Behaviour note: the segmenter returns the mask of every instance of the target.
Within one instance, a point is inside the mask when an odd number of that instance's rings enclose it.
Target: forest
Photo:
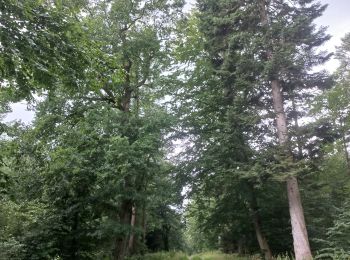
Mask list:
[[[316,0],[197,0],[189,11],[186,0],[0,0],[0,259],[9,260],[61,260],[85,259],[108,260],[175,259],[179,260],[280,259],[310,260],[315,259],[350,259],[350,33],[345,33],[335,53],[327,50],[324,45],[331,37],[326,28],[315,23],[328,7]],[[4,120],[17,102],[25,102],[35,116],[31,123]],[[331,73],[323,65],[331,59],[338,60],[338,67]]]

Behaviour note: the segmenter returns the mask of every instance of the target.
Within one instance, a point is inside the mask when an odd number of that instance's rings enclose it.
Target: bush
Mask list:
[[[185,253],[173,251],[171,252],[163,252],[153,253],[144,255],[140,256],[142,255],[134,256],[127,259],[129,260],[189,260]]]
[[[315,259],[322,260],[330,259],[335,260],[339,260],[350,259],[350,252],[347,252],[342,249],[330,248],[326,249],[324,249],[319,252],[315,257]]]
[[[193,260],[257,260],[262,259],[258,256],[239,256],[236,254],[225,254],[218,251],[215,251],[211,252],[207,252],[196,255],[191,258]]]

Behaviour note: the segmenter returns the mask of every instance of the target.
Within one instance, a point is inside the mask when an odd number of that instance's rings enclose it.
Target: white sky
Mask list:
[[[350,32],[350,0],[320,0],[324,4],[328,4],[328,7],[325,12],[323,16],[317,19],[316,21],[318,25],[327,26],[328,28],[328,33],[333,37],[325,45],[325,49],[331,52],[335,52],[335,47],[341,45],[341,40],[345,35],[346,33]],[[333,59],[326,64],[325,63],[325,68],[332,72],[334,71],[338,64],[336,60]]]
[[[347,32],[350,32],[350,0],[320,0],[324,4],[329,4],[323,16],[316,20],[317,25],[328,26],[328,32],[333,38],[323,46],[328,52],[334,52],[336,46],[340,45],[341,39]],[[18,103],[13,105],[12,106],[13,112],[8,114],[3,120],[7,122],[19,119],[25,123],[30,123],[34,115],[33,111],[29,111],[25,108],[27,107],[26,103]],[[326,64],[325,63],[325,68],[330,71],[334,71],[337,66],[337,62],[333,59]],[[185,9],[189,10],[195,1],[193,0],[187,0],[187,5]]]

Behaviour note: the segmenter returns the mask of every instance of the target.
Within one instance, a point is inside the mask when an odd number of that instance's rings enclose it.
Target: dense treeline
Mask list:
[[[266,260],[278,255],[293,255],[298,259],[347,259],[350,255],[350,158],[348,150],[349,133],[350,35],[345,36],[335,55],[341,64],[333,75],[318,68],[333,56],[322,50],[322,44],[330,38],[325,29],[316,27],[314,22],[327,7],[313,0],[266,1],[218,0],[198,0],[196,8],[189,14],[183,13],[184,0],[19,1],[15,0],[1,0],[0,5],[0,113],[6,116],[13,102],[26,100],[36,114],[30,126],[15,122],[0,122],[0,259],[124,259],[130,257],[141,257],[148,252],[180,250],[190,253],[215,250],[243,255],[258,254]]]

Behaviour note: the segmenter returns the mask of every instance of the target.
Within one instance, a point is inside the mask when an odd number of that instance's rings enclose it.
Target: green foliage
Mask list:
[[[332,259],[336,260],[347,259],[350,257],[350,254],[341,249],[340,250],[336,249],[331,249],[327,248],[325,249],[320,251],[315,257],[315,259]]]
[[[250,259],[252,260],[256,259],[257,260],[261,258],[258,256],[240,256],[233,254],[225,254],[217,251],[213,251],[211,252],[206,252],[196,255],[192,256],[192,258],[190,259],[197,260],[246,260]]]
[[[349,181],[349,174],[348,133],[348,101],[347,86],[348,78],[347,59],[346,54],[350,51],[346,44],[349,40],[347,35],[343,40],[342,44],[338,49],[336,55],[341,64],[334,76],[335,84],[331,89],[324,91],[315,102],[314,107],[314,116],[318,118],[320,122],[327,122],[330,134],[329,143],[323,142],[322,150],[324,155],[323,160],[320,164],[320,175],[312,181],[313,189],[306,188],[313,191],[310,197],[314,200],[313,205],[307,205],[306,209],[312,212],[313,217],[309,216],[311,220],[311,230],[313,237],[314,248],[318,251],[315,259],[343,259],[348,258],[349,246],[347,241],[349,240],[348,235],[346,216],[348,211]]]
[[[87,61],[77,45],[82,37],[82,33],[81,29],[73,19],[67,9],[60,8],[53,3],[42,1],[21,1],[5,0],[0,3],[1,42],[0,53],[0,71],[1,99],[7,101],[17,101],[31,96],[33,90],[46,90],[54,87],[58,81],[76,88],[77,82],[82,76],[81,74]]]
[[[322,241],[324,245],[322,249],[317,253],[316,259],[330,259],[328,258],[337,259],[345,259],[350,256],[349,231],[350,226],[349,217],[350,212],[349,205],[348,201],[347,201],[341,205],[341,208],[337,208],[334,219],[332,225],[328,227],[326,234],[326,238]]]
[[[318,258],[346,259],[350,253],[349,155],[348,151],[349,111],[349,67],[350,35],[346,35],[336,54],[341,64],[332,81],[327,73],[311,71],[313,67],[326,61],[330,56],[317,48],[329,38],[324,28],[317,29],[312,23],[326,8],[321,4],[306,0],[269,1],[269,27],[264,27],[259,16],[260,8],[257,1],[200,0],[197,4],[198,10],[185,17],[181,11],[184,1],[174,0],[30,1],[4,0],[0,2],[0,114],[8,113],[10,102],[28,99],[35,110],[35,120],[28,126],[0,123],[0,259],[122,259],[127,256],[131,259],[260,259],[260,249],[256,236],[257,230],[265,237],[275,255],[288,253],[276,259],[288,259],[292,248],[291,230],[284,182],[287,176],[299,177],[311,245]],[[269,81],[280,78],[290,133],[289,147],[292,156],[285,156],[285,151],[277,146]],[[312,116],[315,122],[299,124],[297,120],[309,115],[309,102],[314,104]],[[181,142],[178,157],[172,157],[174,139]],[[175,250],[199,253],[191,257]],[[187,201],[186,210],[181,206],[185,197]]]
[[[298,176],[303,180],[319,171],[316,166],[321,155],[318,145],[310,140],[315,137],[323,143],[331,142],[323,132],[317,132],[319,126],[306,126],[302,128],[298,126],[298,118],[307,114],[306,103],[315,97],[312,87],[321,89],[329,86],[330,81],[326,72],[310,73],[312,67],[321,64],[331,56],[316,49],[329,38],[324,28],[316,29],[312,22],[325,11],[325,6],[311,1],[268,2],[269,26],[265,28],[259,16],[260,8],[258,1],[221,1],[205,0],[197,2],[198,12],[193,13],[188,19],[184,38],[178,45],[178,59],[193,65],[190,72],[186,71],[186,83],[177,96],[181,105],[178,111],[184,119],[182,125],[186,135],[185,140],[191,140],[192,144],[184,154],[188,159],[183,165],[181,170],[188,173],[191,185],[191,201],[187,212],[189,221],[187,237],[194,251],[219,247],[226,252],[236,252],[240,250],[251,252],[259,252],[253,224],[253,216],[259,216],[261,229],[275,254],[292,251],[292,242],[286,230],[290,230],[286,195],[282,184],[288,176]],[[270,81],[279,78],[283,92],[290,131],[290,149],[294,158],[283,156],[284,152],[278,149],[276,135],[271,127],[275,116],[272,110],[270,87]],[[200,37],[203,42],[196,44],[192,41],[192,37]],[[313,204],[315,211],[311,212],[316,219],[316,207],[319,211],[322,206]]]
[[[161,252],[143,255],[141,256],[136,256],[128,258],[130,260],[139,260],[143,259],[148,260],[187,260],[190,258],[185,254],[181,252],[172,251],[170,252]]]
[[[172,167],[165,160],[164,147],[166,143],[165,137],[173,120],[156,102],[162,95],[156,91],[162,88],[159,78],[169,59],[167,51],[169,42],[163,40],[168,36],[181,8],[181,1],[158,1],[144,5],[139,1],[132,4],[128,1],[101,1],[96,5],[88,1],[55,3],[36,1],[25,4],[14,1],[1,2],[1,19],[10,18],[1,22],[4,33],[1,42],[1,59],[7,62],[0,69],[5,69],[1,79],[3,84],[11,84],[6,88],[2,88],[9,96],[5,99],[29,98],[34,90],[44,90],[36,108],[36,118],[32,126],[19,129],[18,133],[3,142],[14,148],[4,156],[1,176],[3,191],[10,194],[6,199],[6,203],[30,205],[35,205],[42,210],[34,211],[31,219],[23,219],[24,227],[18,231],[9,229],[2,239],[5,255],[19,253],[13,257],[34,259],[53,258],[76,259],[112,258],[117,239],[129,239],[133,233],[135,239],[135,252],[144,250],[145,238],[142,234],[156,230],[159,223],[171,231],[171,248],[181,247],[181,235],[174,230],[180,230],[181,223],[179,216],[169,205],[177,207],[180,202],[178,184],[171,177]],[[22,207],[9,212],[3,216],[6,228],[15,226],[9,220],[19,221],[15,214],[29,214],[32,210]],[[122,208],[127,204],[137,208],[137,224],[125,223],[124,216],[131,208]],[[165,215],[157,216],[159,207],[164,209]],[[147,218],[147,232],[141,222]],[[27,37],[32,46],[21,39]],[[16,48],[13,52],[8,48]]]

